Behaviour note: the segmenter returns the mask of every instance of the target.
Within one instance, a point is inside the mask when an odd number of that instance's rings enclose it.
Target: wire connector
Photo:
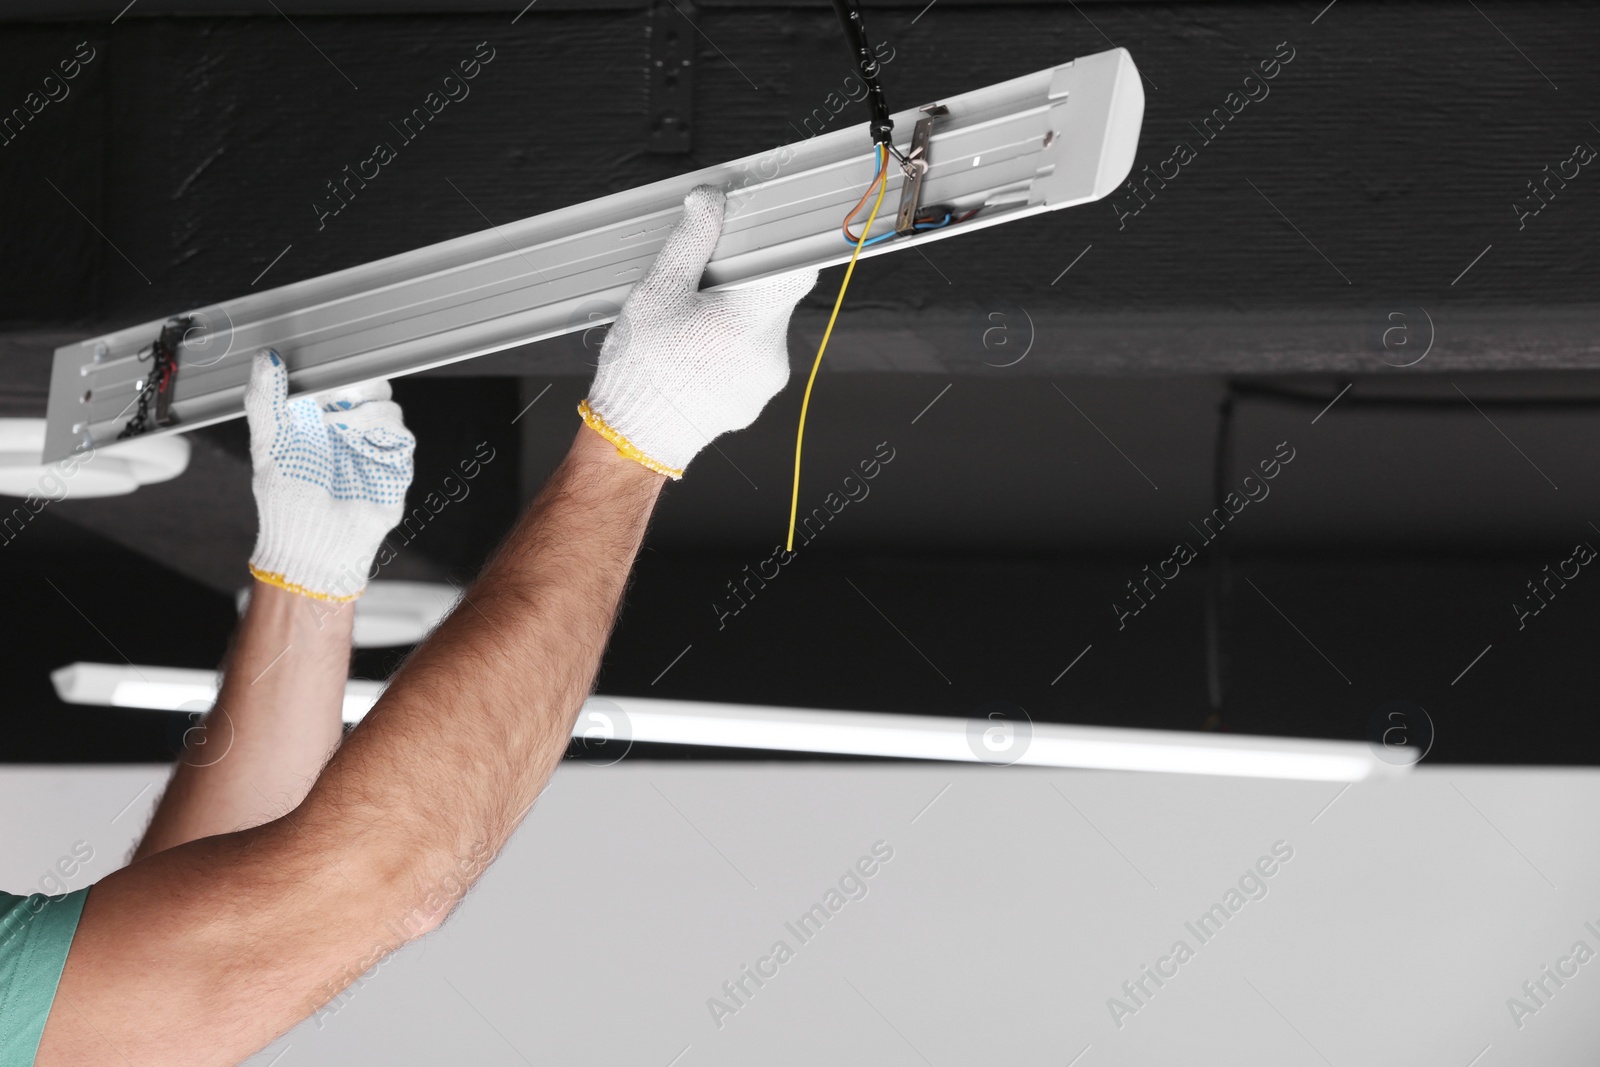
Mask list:
[[[166,321],[151,349],[151,368],[145,379],[137,401],[137,410],[117,436],[118,440],[139,436],[153,429],[173,426],[178,420],[170,409],[179,367],[177,351],[194,321],[193,316],[182,316]],[[150,402],[156,402],[153,420],[150,411]]]

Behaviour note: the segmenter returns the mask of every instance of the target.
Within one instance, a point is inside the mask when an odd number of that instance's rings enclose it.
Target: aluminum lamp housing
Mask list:
[[[44,457],[47,462],[112,441],[127,425],[152,366],[150,348],[169,319],[193,318],[176,347],[177,374],[167,399],[177,424],[148,434],[179,432],[239,416],[252,353],[271,346],[286,359],[292,395],[407,374],[611,322],[679,218],[687,191],[704,183],[727,191],[726,222],[704,281],[711,288],[733,287],[790,272],[844,263],[852,252],[838,225],[875,173],[874,149],[865,123],[352,268],[145,322],[55,350]],[[1127,50],[1116,48],[939,101],[947,109],[932,130],[920,199],[979,214],[965,221],[881,242],[861,251],[865,259],[1099,199],[1119,187],[1133,165],[1145,105],[1140,76]],[[907,144],[921,112],[913,108],[893,117]],[[893,231],[893,214],[876,223],[872,236]]]

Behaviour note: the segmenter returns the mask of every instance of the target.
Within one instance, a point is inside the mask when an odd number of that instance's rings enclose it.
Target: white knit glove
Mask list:
[[[647,273],[631,291],[600,352],[599,367],[587,399],[578,408],[586,423],[613,443],[622,454],[676,480],[690,461],[715,436],[749,426],[788,380],[787,327],[794,306],[817,282],[816,270],[793,273],[735,289],[702,293],[697,286],[721,234],[725,196],[713,186],[698,186],[684,200],[684,214]]]
[[[353,600],[365,589],[372,560],[385,534],[400,521],[413,470],[414,437],[407,431],[387,381],[379,380],[288,401],[288,369],[275,351],[263,350],[255,355],[245,401],[254,471],[253,484],[260,527],[249,570],[257,579],[309,597],[338,602]]]

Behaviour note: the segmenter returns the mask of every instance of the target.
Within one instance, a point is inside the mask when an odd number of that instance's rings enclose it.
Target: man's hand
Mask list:
[[[400,521],[413,471],[414,437],[407,431],[387,381],[379,380],[288,401],[288,370],[276,352],[268,350],[256,354],[245,399],[254,471],[253,486],[259,517],[258,540],[250,561],[251,573],[260,581],[320,600],[339,602],[355,599],[366,587],[370,565],[384,536]]]
[[[588,398],[578,408],[589,426],[614,443],[622,454],[668,477],[679,478],[692,457],[719,434],[748,427],[789,379],[786,332],[794,306],[816,283],[817,271],[804,271],[720,292],[700,292],[697,285],[721,234],[725,197],[718,189],[700,185],[685,198],[683,216],[650,269],[628,297],[601,350],[598,371]]]

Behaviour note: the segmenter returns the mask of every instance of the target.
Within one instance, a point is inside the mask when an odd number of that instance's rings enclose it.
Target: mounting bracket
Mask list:
[[[923,114],[915,124],[911,145],[903,168],[905,176],[902,186],[902,195],[896,218],[896,233],[905,236],[915,232],[914,224],[917,210],[921,205],[922,184],[929,167],[929,149],[935,118],[949,113],[944,105],[934,104],[920,108]]]

